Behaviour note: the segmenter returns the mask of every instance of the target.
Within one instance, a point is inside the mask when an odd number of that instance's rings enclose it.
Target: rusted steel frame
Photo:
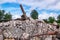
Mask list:
[[[57,33],[53,32],[52,33],[42,34],[37,34],[29,37],[38,37],[44,35],[57,35]],[[58,35],[60,35],[59,33]]]
[[[41,35],[37,34],[39,35],[34,35],[29,37],[38,37],[44,35],[56,35],[54,34],[39,34]]]
[[[22,11],[24,16],[26,16],[26,14],[21,4],[20,3],[20,7]]]

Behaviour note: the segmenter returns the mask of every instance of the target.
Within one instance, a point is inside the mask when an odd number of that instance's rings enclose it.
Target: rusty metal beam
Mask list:
[[[38,34],[30,36],[31,37],[37,37],[45,35],[57,35],[57,34],[56,30],[55,32],[49,32],[45,34]],[[60,35],[59,33],[58,35]]]
[[[23,8],[22,4],[20,4],[20,7],[23,13],[23,15],[21,17],[22,20],[26,20],[27,18],[26,14]]]
[[[26,14],[23,8],[22,4],[20,4],[20,7],[23,13],[23,15],[27,16],[26,15]]]

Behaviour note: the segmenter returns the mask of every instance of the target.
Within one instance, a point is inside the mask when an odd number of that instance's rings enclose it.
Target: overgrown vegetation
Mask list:
[[[5,21],[11,20],[12,19],[12,15],[9,13],[5,13],[5,11],[4,10],[0,10],[0,22]]]
[[[12,16],[10,12],[7,13],[6,14],[4,10],[0,10],[0,22],[3,21],[11,20],[12,18]],[[60,24],[60,15],[58,15],[57,20],[53,17],[49,17],[48,19],[43,19],[46,23],[50,23],[57,22],[59,26]],[[33,12],[30,13],[30,16],[34,19],[38,19],[38,13],[35,9],[31,11]]]
[[[31,14],[30,14],[33,19],[38,19],[38,12],[36,10],[32,10]]]
[[[60,15],[58,15],[57,20],[53,17],[49,17],[48,19],[42,19],[47,23],[51,23],[55,22],[59,24],[57,25],[60,25]]]

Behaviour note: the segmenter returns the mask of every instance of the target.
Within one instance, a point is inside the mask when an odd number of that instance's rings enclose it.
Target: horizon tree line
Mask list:
[[[0,10],[0,21],[5,20],[11,20],[12,18],[12,14],[10,12],[6,13],[5,14],[5,10]],[[44,19],[43,18],[44,22],[49,23],[53,23],[54,21],[60,24],[60,15],[58,15],[57,20],[53,17],[50,16],[48,19]],[[30,14],[31,18],[35,19],[33,20],[38,19],[38,13],[35,9],[33,10],[32,10]],[[26,16],[27,16],[27,15],[26,14]]]

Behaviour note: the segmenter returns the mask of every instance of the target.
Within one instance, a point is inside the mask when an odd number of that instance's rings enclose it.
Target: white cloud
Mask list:
[[[60,2],[59,2],[55,5],[49,6],[48,10],[49,9],[60,9]]]
[[[20,18],[22,17],[18,14],[15,15],[14,16],[13,14],[12,19]]]
[[[27,5],[37,8],[38,7],[41,9],[51,9],[56,10],[54,9],[60,10],[60,0],[0,0],[0,5],[1,3],[10,2],[14,2]]]
[[[0,4],[7,2],[16,2],[16,0],[0,0]]]
[[[22,4],[29,5],[29,6],[37,8],[38,7],[41,9],[53,9],[53,10],[57,9],[58,10],[59,9],[60,11],[60,0],[0,0],[0,3],[10,2],[14,2]]]
[[[0,5],[1,3],[10,2],[16,2],[20,4],[24,4],[32,7],[29,9],[29,14],[33,9],[38,8],[39,10],[43,9],[50,10],[48,9],[55,10],[60,10],[60,0],[0,0]],[[43,13],[39,15],[39,19],[44,19],[50,17],[48,16],[52,16],[56,18],[58,14],[56,13],[51,13],[49,14],[45,12],[43,12]],[[12,17],[15,18],[16,18],[20,16],[19,14],[16,14]],[[9,10],[16,10],[16,8],[12,8],[10,9],[9,7]],[[15,13],[17,13],[16,11]]]
[[[41,20],[42,19],[48,19],[50,17],[55,17],[56,20],[58,15],[57,13],[51,13],[49,14],[45,12],[44,11],[41,15],[40,13],[38,18]]]
[[[3,10],[10,11],[16,10],[17,11],[21,9],[19,8],[10,7],[6,8],[2,8]]]
[[[0,8],[1,10],[1,5]]]
[[[24,0],[22,1],[18,1],[19,3],[31,6],[35,7],[39,7],[41,9],[51,9],[52,7],[53,10],[58,9],[56,10],[60,10],[59,6],[60,8],[60,2],[59,4],[60,0]]]

